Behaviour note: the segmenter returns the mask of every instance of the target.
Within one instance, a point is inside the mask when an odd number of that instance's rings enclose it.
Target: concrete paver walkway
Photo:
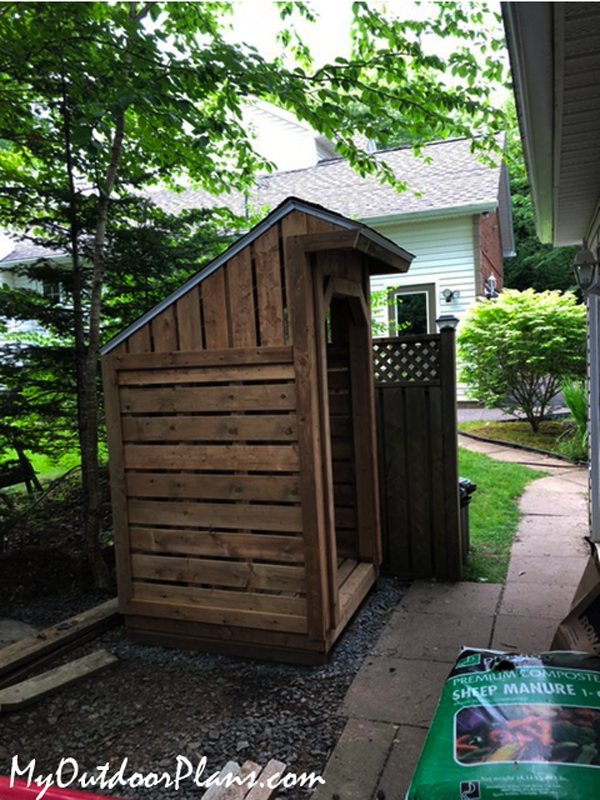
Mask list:
[[[349,720],[323,774],[327,784],[316,791],[314,800],[330,800],[336,793],[341,800],[368,800],[384,793],[387,800],[403,800],[444,683],[461,645],[530,652],[547,650],[559,621],[566,615],[586,562],[589,549],[583,539],[588,532],[586,495],[587,471],[550,457],[459,437],[460,445],[499,460],[515,462],[545,470],[548,476],[529,484],[520,502],[522,516],[512,549],[506,586],[464,582],[455,584],[420,581],[413,583],[387,624],[371,654],[363,664],[340,709]]]

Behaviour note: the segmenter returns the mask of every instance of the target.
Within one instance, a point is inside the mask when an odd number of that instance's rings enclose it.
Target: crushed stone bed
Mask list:
[[[99,677],[66,689],[32,707],[0,716],[0,774],[9,775],[14,755],[22,769],[35,758],[35,774],[55,773],[62,758],[75,758],[80,771],[97,775],[95,768],[108,762],[110,777],[127,757],[126,777],[135,772],[175,774],[177,756],[184,756],[196,767],[204,755],[207,761],[201,781],[233,760],[239,763],[251,760],[263,766],[272,758],[286,763],[292,772],[322,774],[327,760],[347,721],[337,711],[352,681],[407,587],[393,578],[381,578],[379,589],[369,595],[337,644],[327,665],[312,667],[276,664],[130,644],[121,625],[56,661],[54,666],[102,647],[120,658],[121,663]],[[106,599],[102,596],[87,596],[87,604],[77,596],[31,602],[9,610],[12,616],[43,628]],[[118,787],[106,792],[91,787],[86,790],[139,800],[158,798],[197,799],[204,793],[189,779],[179,789]],[[297,787],[280,791],[275,796],[295,800],[306,798],[311,792]]]

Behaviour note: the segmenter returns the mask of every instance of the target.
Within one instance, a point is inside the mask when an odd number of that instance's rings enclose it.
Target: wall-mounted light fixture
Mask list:
[[[436,320],[436,324],[440,331],[448,329],[455,330],[460,320],[456,316],[449,314],[444,314],[439,316]]]
[[[577,254],[573,263],[573,269],[577,283],[579,287],[584,295],[595,294],[600,294],[600,288],[597,282],[597,270],[598,262],[593,252],[586,249],[581,249]]]
[[[447,288],[442,290],[442,295],[446,302],[450,303],[454,300],[458,299],[460,296],[460,290],[454,290]]]
[[[496,279],[494,275],[490,275],[485,282],[484,287],[484,292],[485,296],[488,300],[493,298],[498,297],[497,287],[497,283]]]

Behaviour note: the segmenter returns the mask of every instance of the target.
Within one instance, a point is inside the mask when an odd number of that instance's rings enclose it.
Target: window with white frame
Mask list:
[[[391,336],[424,335],[435,332],[435,284],[421,284],[392,289],[389,294],[389,324]]]
[[[57,281],[43,280],[42,283],[42,293],[44,298],[54,303],[61,303],[64,299],[64,290],[62,282]]]

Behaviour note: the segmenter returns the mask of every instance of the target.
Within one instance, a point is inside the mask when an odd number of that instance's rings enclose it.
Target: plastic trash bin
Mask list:
[[[473,482],[466,478],[459,477],[460,506],[460,522],[463,558],[463,564],[466,560],[470,545],[469,522],[469,505],[471,502],[473,493],[476,491],[477,487]]]

